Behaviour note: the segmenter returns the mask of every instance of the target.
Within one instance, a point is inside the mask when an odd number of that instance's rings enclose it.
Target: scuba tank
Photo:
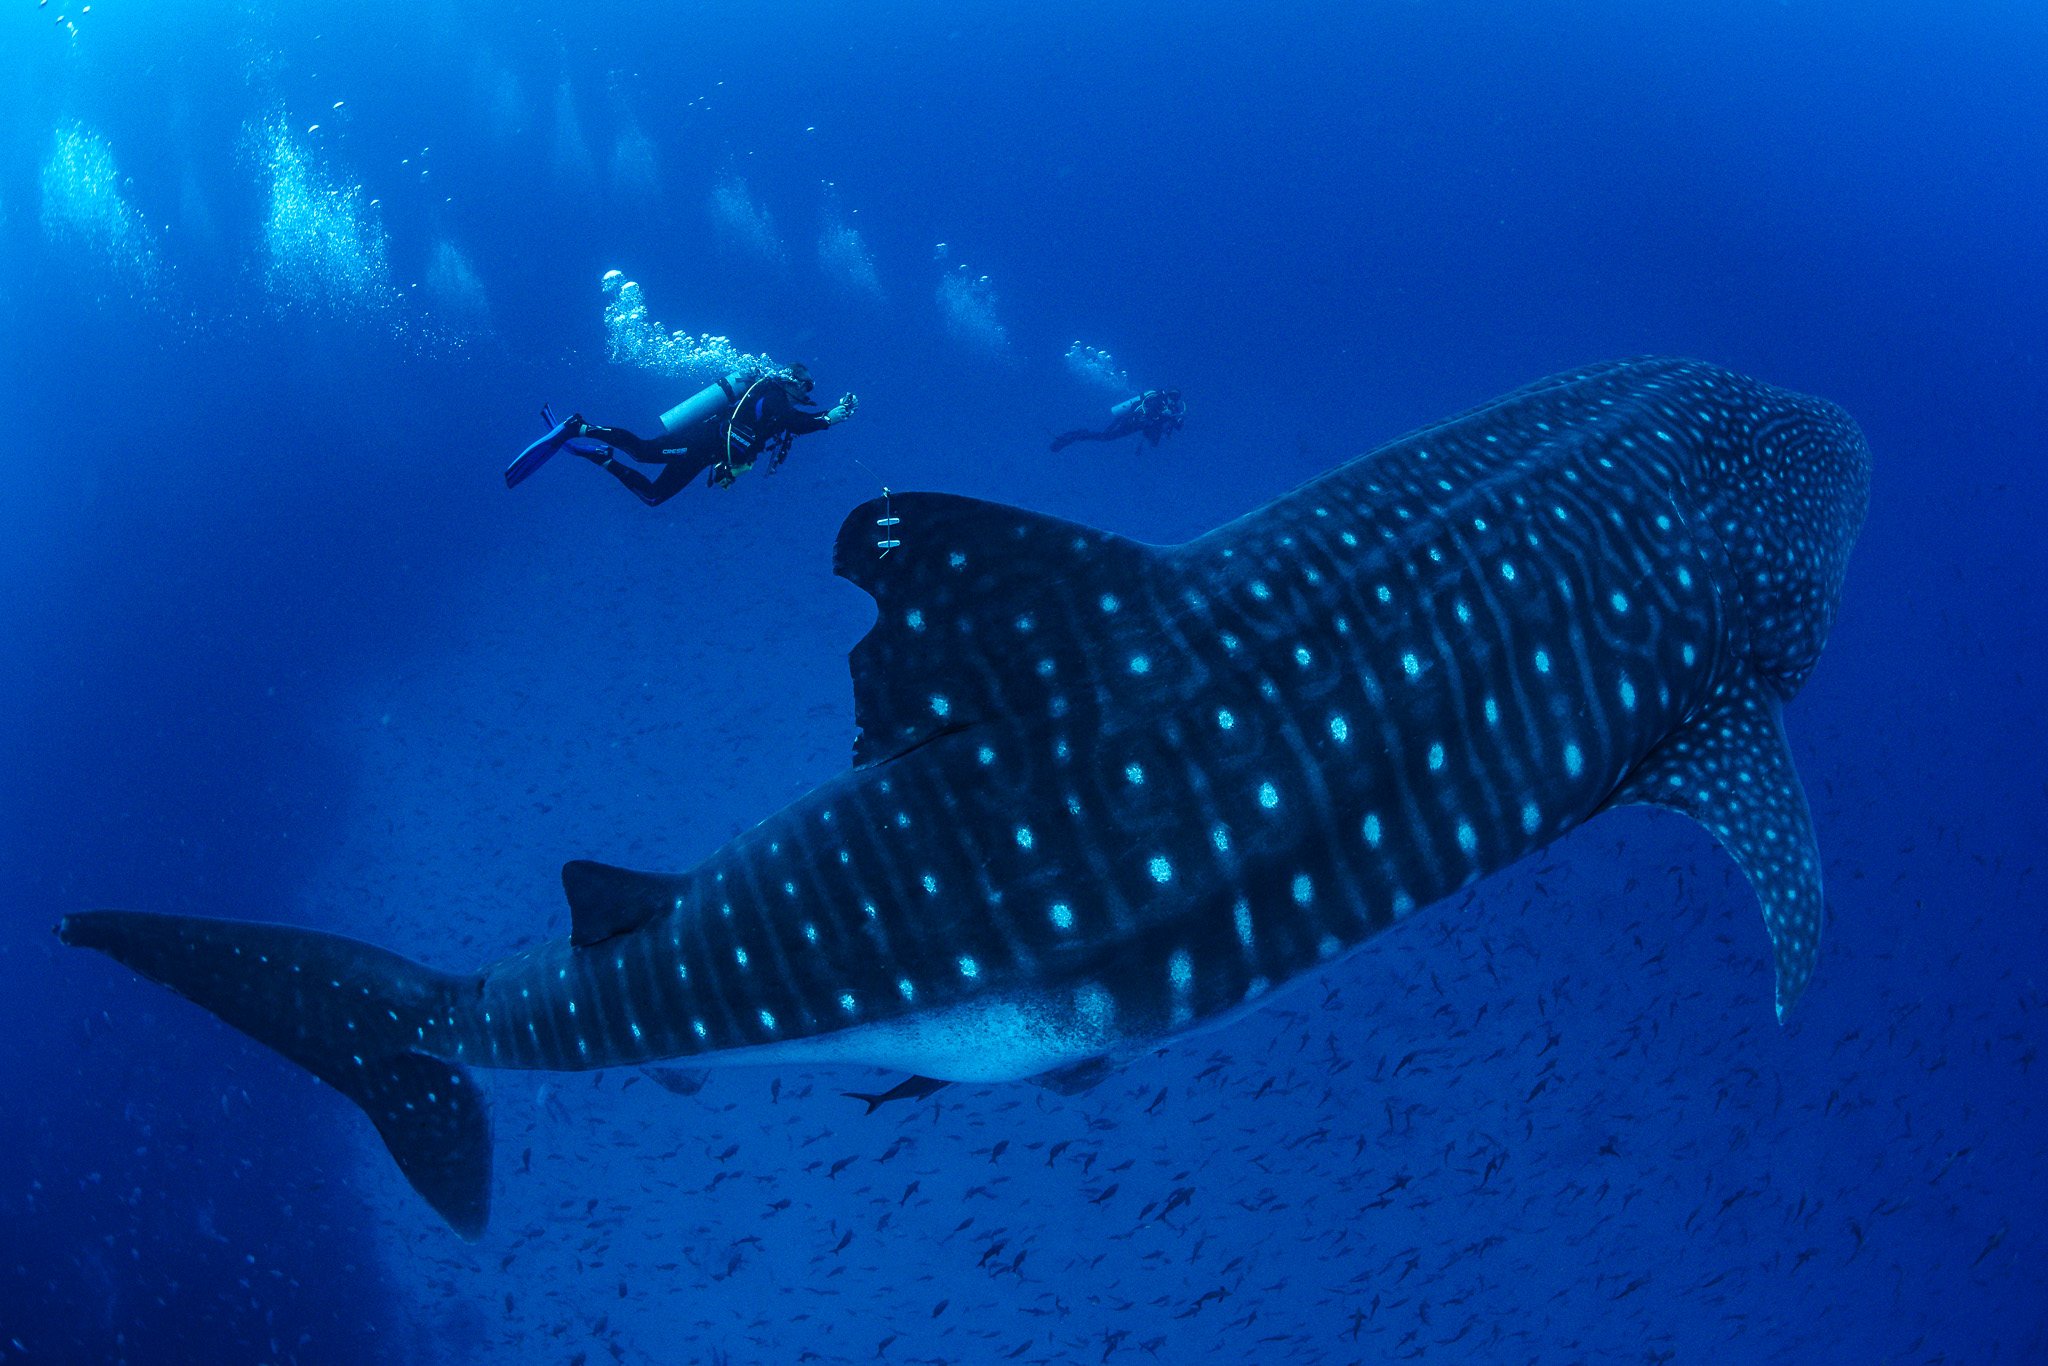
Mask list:
[[[662,428],[666,435],[673,436],[727,414],[737,405],[747,388],[759,378],[753,372],[734,372],[719,379],[661,415]]]
[[[1113,418],[1122,418],[1134,412],[1146,417],[1169,417],[1183,414],[1186,406],[1179,398],[1170,396],[1171,391],[1149,390],[1112,406],[1110,411]],[[1155,414],[1149,410],[1149,400],[1159,400],[1159,411]]]

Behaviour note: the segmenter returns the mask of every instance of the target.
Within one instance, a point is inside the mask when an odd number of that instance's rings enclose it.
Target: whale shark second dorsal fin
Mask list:
[[[879,607],[876,623],[850,654],[858,724],[855,764],[865,766],[896,757],[935,737],[986,720],[1021,714],[1065,718],[1098,704],[1106,674],[1123,664],[1110,646],[1145,634],[1144,621],[1157,618],[1163,559],[1160,549],[1100,530],[1017,508],[944,493],[887,494],[853,510],[835,540],[834,571],[868,592]]]
[[[1774,950],[1777,1016],[1781,1021],[1809,983],[1816,962],[1823,907],[1820,864],[1809,807],[1783,735],[1779,700],[1747,672],[1722,686],[1705,706],[1632,770],[1603,808],[1644,803],[1683,812],[1705,826],[1739,865],[1756,895]]]
[[[572,919],[571,942],[579,949],[634,930],[676,905],[678,876],[640,872],[587,860],[574,860],[563,865],[561,876]]]

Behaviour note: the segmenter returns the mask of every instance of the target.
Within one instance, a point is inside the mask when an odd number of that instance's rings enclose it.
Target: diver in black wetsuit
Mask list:
[[[621,428],[588,424],[578,415],[570,419],[568,437],[604,443],[598,450],[577,444],[569,448],[603,468],[650,507],[661,504],[688,485],[702,471],[710,469],[709,485],[727,487],[768,453],[770,472],[782,465],[794,437],[824,430],[850,417],[859,404],[856,395],[847,392],[831,410],[821,413],[805,408],[814,385],[804,366],[794,364],[787,374],[738,373],[724,377],[663,415],[663,432],[647,438]],[[621,453],[638,462],[663,467],[654,479],[616,458]]]
[[[1186,407],[1178,389],[1148,390],[1111,408],[1112,423],[1103,430],[1077,429],[1060,434],[1051,442],[1051,450],[1056,452],[1079,440],[1110,441],[1133,435],[1141,435],[1155,448],[1166,436],[1181,429],[1185,422]]]

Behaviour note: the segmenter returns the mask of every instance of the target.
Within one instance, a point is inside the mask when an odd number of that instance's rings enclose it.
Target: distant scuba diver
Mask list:
[[[1186,406],[1178,389],[1147,390],[1116,405],[1111,410],[1112,421],[1108,427],[1099,431],[1085,428],[1065,432],[1054,438],[1050,448],[1056,452],[1079,440],[1112,441],[1133,435],[1141,435],[1155,448],[1167,436],[1183,427],[1186,414]]]
[[[522,453],[505,472],[507,487],[515,487],[556,453],[565,448],[603,468],[650,507],[666,502],[707,468],[711,486],[728,487],[767,454],[770,472],[782,466],[794,437],[822,431],[850,417],[858,405],[857,395],[849,392],[830,410],[821,414],[806,407],[814,385],[806,368],[798,363],[786,372],[736,372],[720,378],[662,415],[660,435],[644,437],[622,428],[587,423],[579,413],[553,426],[549,433]],[[663,467],[654,479],[617,459],[621,453],[638,462]]]

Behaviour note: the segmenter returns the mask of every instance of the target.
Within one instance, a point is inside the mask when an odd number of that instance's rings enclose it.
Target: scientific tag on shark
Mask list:
[[[835,545],[835,569],[874,596],[878,620],[851,654],[858,729],[853,766],[682,874],[642,873],[579,860],[564,869],[573,933],[470,973],[442,973],[350,939],[290,926],[113,911],[66,916],[64,942],[99,949],[293,1059],[363,1107],[415,1189],[465,1238],[484,1230],[492,1187],[487,1107],[471,1068],[580,1069],[649,1062],[856,1062],[899,1069],[929,1084],[1033,1078],[1072,1091],[1173,1034],[1226,1019],[1271,990],[1615,805],[1650,802],[1703,823],[1743,870],[1763,911],[1782,1017],[1811,979],[1822,922],[1821,859],[1779,716],[1818,661],[1868,499],[1869,455],[1859,430],[1837,407],[1689,360],[1648,359],[1594,366],[1554,377],[1380,448],[1189,544],[1160,548],[1023,510],[940,494],[897,494],[854,510]]]

